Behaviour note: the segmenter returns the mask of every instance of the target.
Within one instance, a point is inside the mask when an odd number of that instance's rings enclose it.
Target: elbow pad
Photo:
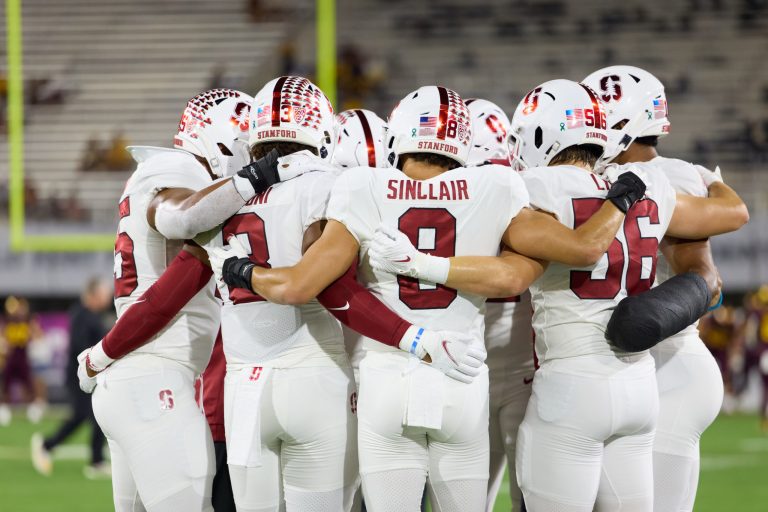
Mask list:
[[[627,297],[620,302],[614,311],[607,326],[606,337],[617,348],[631,352],[637,352],[649,349],[661,341],[679,332],[699,319],[706,311],[711,298],[710,292],[705,280],[697,274],[690,272],[675,276],[656,287],[639,295]]]
[[[165,237],[172,240],[184,240],[193,238],[199,234],[214,228],[235,214],[246,202],[232,183],[228,183],[210,192],[193,205],[186,209],[166,208],[161,204],[155,212],[155,226],[157,231]]]

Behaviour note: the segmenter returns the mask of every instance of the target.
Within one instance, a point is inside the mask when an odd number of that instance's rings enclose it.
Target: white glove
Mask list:
[[[78,363],[77,375],[79,382],[79,386],[82,391],[89,394],[93,392],[97,384],[95,375],[94,377],[89,377],[86,370],[87,356],[91,349],[89,348],[80,353],[77,357]]]
[[[615,183],[621,175],[627,172],[632,172],[640,178],[647,185],[649,181],[647,174],[640,166],[631,164],[625,164],[621,165],[612,163],[605,166],[601,176],[603,178],[611,183]]]
[[[238,236],[231,236],[228,241],[229,248],[222,247],[208,248],[207,250],[211,267],[214,273],[215,278],[217,282],[222,280],[222,270],[224,262],[231,257],[241,258],[248,257],[248,252],[237,237]]]
[[[394,228],[382,224],[377,229],[369,249],[370,264],[375,270],[417,278],[423,279],[434,283],[443,284],[447,281],[451,262],[448,258],[434,256],[420,252],[413,245],[406,235]]]
[[[484,349],[472,345],[474,338],[467,334],[449,331],[432,331],[416,326],[410,326],[400,341],[400,348],[415,355],[421,359],[428,354],[431,359],[431,365],[449,377],[464,383],[470,383],[480,374],[487,354]],[[481,347],[481,342],[475,342]]]
[[[719,165],[718,167],[717,165],[714,171],[700,165],[694,165],[706,187],[709,188],[712,184],[717,182],[724,183]]]
[[[307,150],[303,150],[289,155],[278,158],[278,173],[282,182],[292,179],[308,172],[316,171],[325,172],[339,173],[340,169],[330,164]]]

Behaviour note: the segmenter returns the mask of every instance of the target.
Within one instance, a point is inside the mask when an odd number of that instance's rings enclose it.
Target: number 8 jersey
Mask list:
[[[360,262],[358,277],[376,296],[402,317],[415,324],[437,330],[450,330],[471,333],[482,347],[484,298],[432,283],[372,270],[367,256],[368,248],[377,227],[382,224],[396,228],[408,236],[416,248],[423,252],[444,257],[459,255],[497,255],[502,235],[511,221],[523,207],[528,206],[528,195],[519,175],[506,166],[491,165],[482,167],[456,168],[426,180],[413,180],[398,169],[357,168],[348,170],[336,182],[328,209],[328,218],[342,223],[360,244]],[[366,342],[366,349],[394,350],[381,344]]]
[[[540,363],[552,359],[596,354],[601,355],[621,354],[605,340],[605,330],[614,308],[624,297],[641,293],[651,288],[655,278],[658,246],[670,222],[676,203],[675,191],[661,170],[649,163],[635,163],[622,166],[622,173],[638,167],[643,173],[647,187],[645,197],[631,207],[614,240],[598,263],[590,267],[576,269],[557,263],[550,263],[546,271],[530,288],[534,310],[533,320],[536,353]],[[576,229],[601,208],[610,184],[590,171],[574,166],[556,166],[530,169],[521,173],[529,192],[532,207],[553,215],[565,226]]]

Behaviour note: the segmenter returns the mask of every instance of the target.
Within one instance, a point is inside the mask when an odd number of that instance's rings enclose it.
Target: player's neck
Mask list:
[[[658,156],[655,146],[645,145],[647,144],[632,143],[628,148],[617,156],[614,162],[618,164],[624,164],[634,162],[644,162],[652,160]]]
[[[424,180],[432,178],[441,174],[449,170],[445,167],[409,159],[403,164],[403,168],[402,170],[409,178],[417,180]]]

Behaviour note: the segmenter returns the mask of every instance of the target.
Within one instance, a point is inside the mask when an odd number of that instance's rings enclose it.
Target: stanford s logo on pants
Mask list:
[[[173,394],[172,390],[168,389],[163,389],[159,393],[160,406],[161,410],[172,410],[174,407],[174,401]]]

